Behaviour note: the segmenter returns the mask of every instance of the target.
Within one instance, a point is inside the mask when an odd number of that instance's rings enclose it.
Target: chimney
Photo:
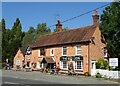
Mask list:
[[[98,26],[99,26],[99,16],[96,10],[94,10],[94,13],[92,17],[93,17],[93,25]]]
[[[62,32],[62,23],[61,25],[60,20],[57,20],[56,27],[56,31],[58,32]]]

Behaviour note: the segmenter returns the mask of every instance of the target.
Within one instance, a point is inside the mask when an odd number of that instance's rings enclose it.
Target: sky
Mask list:
[[[11,29],[17,17],[18,18],[19,18],[21,22],[22,26],[22,31],[28,31],[29,27],[32,26],[35,28],[37,27],[37,24],[42,23],[47,23],[47,27],[48,27],[55,24],[58,19],[61,21],[63,21],[70,18],[77,16],[94,9],[98,7],[100,7],[106,4],[111,3],[109,2],[2,2],[2,18],[4,18],[6,23],[6,27]],[[88,14],[87,14],[72,20],[64,23],[62,23],[63,27],[69,27],[67,28],[71,29],[77,28],[85,26],[90,25],[93,23],[92,18],[93,12],[92,12]],[[101,15],[103,13],[103,9],[105,8],[100,8],[102,9],[97,10],[99,15]],[[55,26],[50,28],[52,32],[55,27]]]

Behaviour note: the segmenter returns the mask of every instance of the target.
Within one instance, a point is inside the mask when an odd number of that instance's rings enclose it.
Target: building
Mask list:
[[[107,58],[106,45],[104,38],[100,31],[99,26],[99,16],[97,13],[97,11],[94,11],[93,20],[93,24],[89,26],[87,26],[80,28],[64,31],[62,31],[62,25],[59,20],[57,21],[56,26],[56,30],[57,32],[41,36],[39,38],[36,42],[31,45],[31,47],[32,51],[30,55],[31,56],[25,57],[30,59],[29,63],[30,67],[35,68],[33,69],[38,70],[42,68],[48,68],[53,69],[54,65],[59,66],[61,70],[59,71],[62,72],[67,73],[70,66],[72,65],[73,68],[75,73],[82,74],[83,74],[86,72],[87,72],[91,73],[91,69],[94,69],[95,67],[95,63],[98,59],[102,58],[106,59]]]
[[[19,49],[15,56],[13,60],[14,60],[13,63],[14,61],[13,68],[16,70],[22,70],[24,65],[24,54],[22,50],[20,49]]]

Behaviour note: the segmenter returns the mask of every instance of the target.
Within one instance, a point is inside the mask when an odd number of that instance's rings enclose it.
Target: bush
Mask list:
[[[109,66],[108,62],[104,61],[104,59],[99,59],[96,63],[96,68],[99,69],[108,69],[109,67]]]
[[[97,73],[96,76],[96,78],[102,78],[102,75],[99,73]]]

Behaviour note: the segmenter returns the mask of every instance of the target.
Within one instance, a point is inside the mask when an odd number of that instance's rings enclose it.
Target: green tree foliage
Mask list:
[[[63,31],[70,30],[67,28],[69,27],[66,27],[61,30]],[[54,32],[56,32],[56,28],[55,27]]]
[[[34,42],[34,39],[35,31],[34,27],[31,26],[28,31],[27,33],[26,31],[24,38],[23,36],[22,44],[22,48],[25,52],[26,49],[29,45],[30,44]]]
[[[9,58],[10,62],[12,62],[14,57],[16,53],[19,48],[20,46],[21,48],[22,36],[23,38],[22,28],[19,18],[17,18],[11,30],[10,29],[6,29],[5,25],[5,21],[6,20],[2,19],[2,56],[3,60],[2,58],[3,62],[5,62],[5,59],[8,58]]]
[[[46,23],[41,23],[43,24],[38,24],[36,29],[35,32],[34,40],[38,39],[41,35],[48,34],[51,32],[50,28],[47,28]]]
[[[108,62],[107,62],[103,59],[99,59],[96,63],[96,68],[99,69],[108,69],[109,65],[108,66]]]
[[[0,56],[1,56],[2,53],[2,25],[0,21]],[[0,57],[1,58],[1,57]],[[1,59],[0,59],[1,60]]]
[[[120,2],[114,2],[109,5],[111,6],[107,6],[103,11],[103,15],[102,13],[101,18],[100,28],[107,42],[108,52],[109,50],[109,56],[112,57],[120,57]]]

